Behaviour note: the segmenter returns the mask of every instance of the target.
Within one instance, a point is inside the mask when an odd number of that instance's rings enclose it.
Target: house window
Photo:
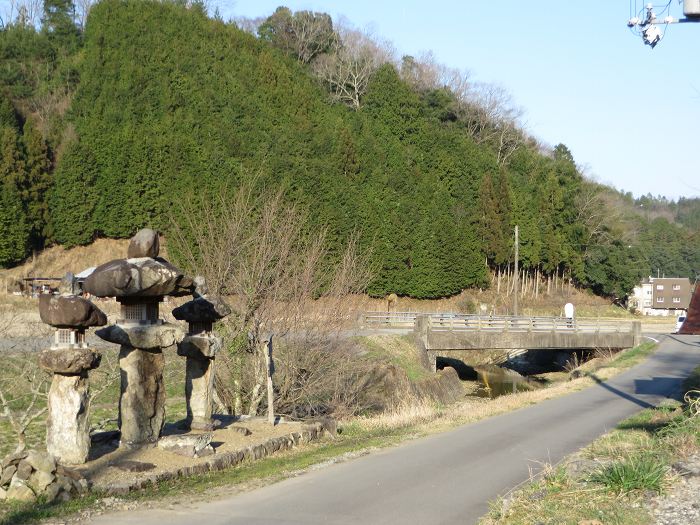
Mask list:
[[[674,284],[673,286],[673,290],[677,290],[676,291],[681,289],[681,285],[679,284]]]
[[[644,302],[644,306],[651,306],[652,303],[651,300],[645,300]]]
[[[656,286],[656,290],[664,290],[664,285],[657,284]]]
[[[657,303],[663,303],[664,301],[664,297],[657,297]]]
[[[652,295],[652,290],[648,289],[647,291],[646,289],[646,295]]]
[[[674,303],[679,303],[681,302],[681,298],[679,297],[673,297],[673,299],[672,299]]]

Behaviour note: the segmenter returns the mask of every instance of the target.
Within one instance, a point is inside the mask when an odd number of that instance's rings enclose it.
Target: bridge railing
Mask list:
[[[516,317],[487,317],[440,319],[431,317],[428,322],[430,331],[471,331],[494,332],[530,332],[535,333],[539,332],[598,333],[620,333],[633,332],[632,324],[607,321],[568,319],[570,318]]]
[[[370,328],[396,328],[411,329],[415,327],[416,316],[427,316],[430,329],[436,331],[479,331],[502,332],[549,332],[553,331],[574,332],[626,333],[634,330],[631,322],[623,319],[591,319],[552,317],[489,316],[466,314],[411,312],[368,312],[362,315],[361,321],[364,326]]]

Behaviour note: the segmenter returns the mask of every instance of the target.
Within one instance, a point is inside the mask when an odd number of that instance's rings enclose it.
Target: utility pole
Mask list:
[[[518,224],[515,227],[515,263],[514,267],[515,279],[515,283],[513,307],[514,315],[517,316],[518,314],[518,304],[519,282],[519,235]]]

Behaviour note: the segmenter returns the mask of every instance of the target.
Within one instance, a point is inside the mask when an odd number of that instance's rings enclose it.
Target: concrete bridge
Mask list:
[[[431,364],[434,370],[436,359],[443,351],[453,355],[455,351],[486,350],[566,350],[606,348],[620,349],[633,347],[641,342],[641,323],[637,321],[626,323],[610,321],[584,320],[562,318],[528,317],[454,316],[442,317],[434,315],[417,315],[414,324],[414,335],[418,346],[426,351]]]

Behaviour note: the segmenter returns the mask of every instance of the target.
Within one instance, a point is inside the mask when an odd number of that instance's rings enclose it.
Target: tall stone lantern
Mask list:
[[[189,429],[202,430],[212,430],[214,426],[212,418],[215,365],[215,357],[221,346],[221,339],[213,333],[213,323],[225,317],[231,313],[229,306],[218,296],[208,294],[205,282],[200,276],[195,279],[197,286],[194,299],[173,310],[173,315],[176,319],[188,321],[188,333],[178,345],[178,355],[186,357],[186,380],[185,389],[187,409],[186,425]]]
[[[99,366],[101,356],[88,347],[85,337],[85,332],[88,327],[105,325],[107,321],[106,315],[91,302],[77,295],[77,282],[70,272],[61,282],[58,296],[46,294],[40,296],[39,307],[42,321],[56,328],[53,343],[50,348],[42,351],[39,357],[40,367],[54,374],[48,396],[47,450],[63,464],[81,464],[87,460],[90,446],[88,413],[89,403],[88,371]]]
[[[193,294],[194,282],[164,259],[158,257],[159,249],[158,233],[150,229],[143,229],[133,237],[128,249],[128,258],[111,261],[98,267],[85,281],[84,290],[98,297],[114,297],[121,304],[121,314],[115,325],[108,326],[98,331],[97,335],[106,341],[120,345],[119,359],[121,382],[119,409],[120,447],[132,448],[155,444],[159,437],[165,420],[165,387],[163,381],[164,358],[162,349],[173,346],[185,336],[178,327],[159,318],[159,306],[165,296],[181,296]]]

